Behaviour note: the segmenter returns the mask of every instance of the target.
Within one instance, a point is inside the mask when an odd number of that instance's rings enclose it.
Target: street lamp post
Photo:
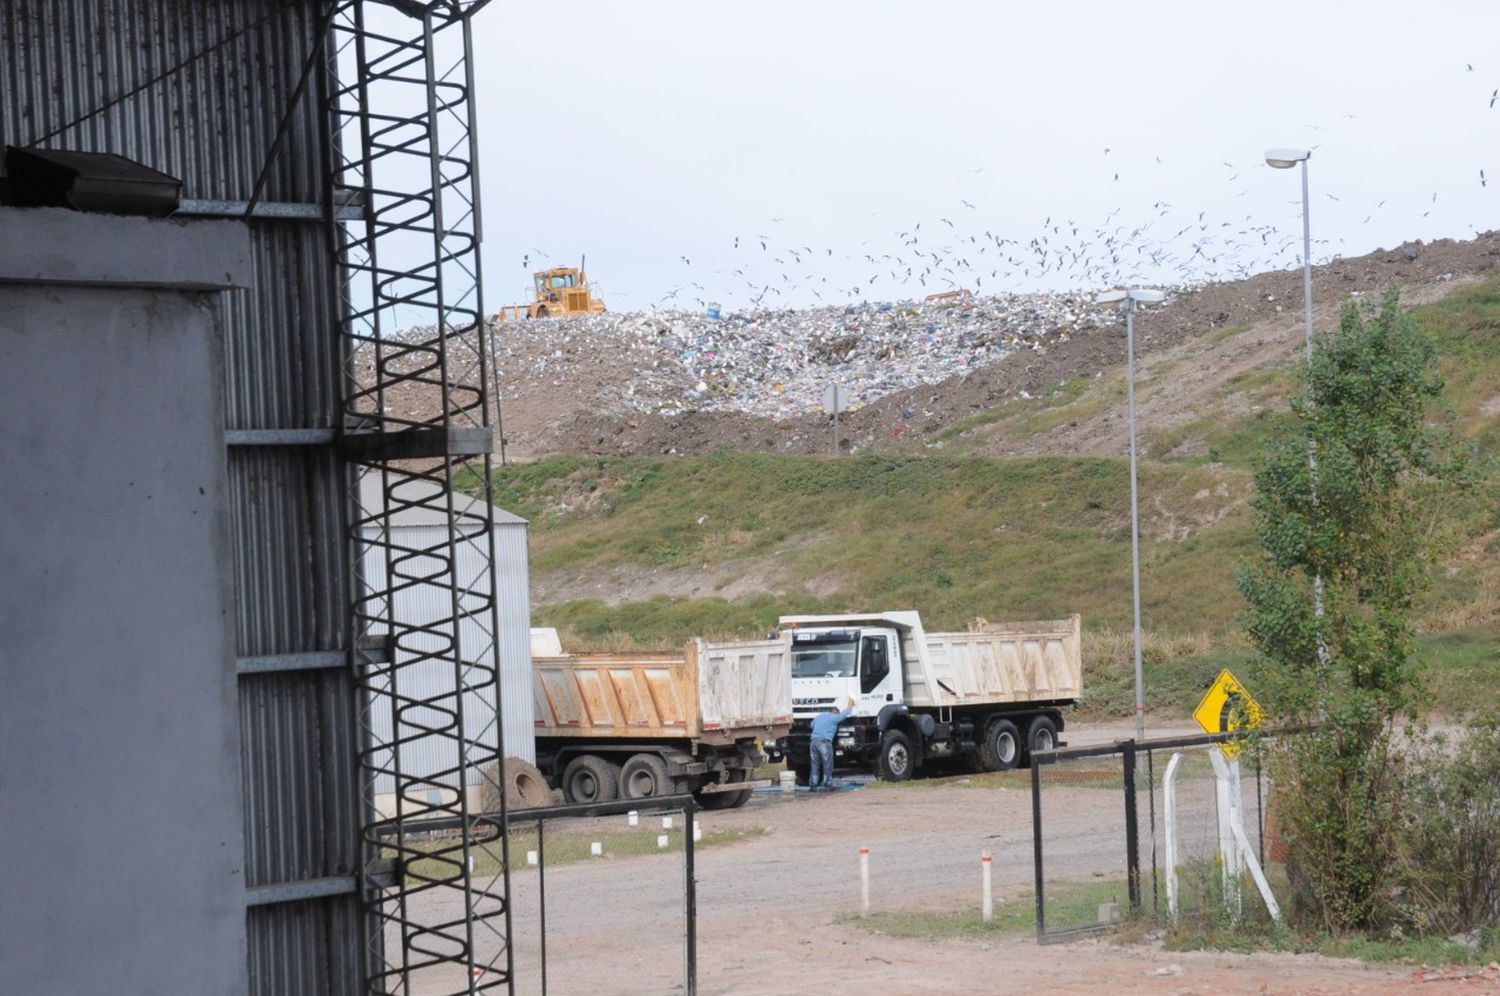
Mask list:
[[[1301,167],[1303,239],[1303,260],[1305,356],[1310,368],[1312,356],[1313,321],[1312,316],[1310,238],[1310,209],[1308,167],[1311,149],[1275,148],[1266,151],[1265,164],[1276,169],[1288,169],[1300,163]],[[1320,621],[1324,615],[1324,589],[1322,577],[1319,573],[1314,575],[1314,603],[1315,617]],[[1320,664],[1327,666],[1329,659],[1326,645],[1320,633],[1318,640],[1318,652]],[[1313,443],[1308,441],[1308,463],[1311,473],[1316,477],[1317,461]],[[1316,501],[1316,485],[1313,481],[1313,500]]]
[[[1135,682],[1135,710],[1137,743],[1145,739],[1145,718],[1142,655],[1138,499],[1137,439],[1136,432],[1133,319],[1136,303],[1160,303],[1164,298],[1162,291],[1140,288],[1107,292],[1097,297],[1097,303],[1104,304],[1124,302],[1127,326],[1127,383],[1132,559],[1133,609],[1133,655]]]
[[[1311,358],[1313,330],[1311,292],[1310,231],[1310,213],[1308,163],[1311,154],[1311,150],[1279,148],[1266,151],[1265,160],[1268,166],[1278,169],[1288,169],[1300,163],[1301,167],[1303,237],[1303,267],[1305,336],[1305,355],[1309,362]]]

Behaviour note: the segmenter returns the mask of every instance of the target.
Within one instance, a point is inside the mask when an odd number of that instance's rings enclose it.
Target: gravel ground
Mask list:
[[[978,853],[992,853],[996,895],[1027,903],[1033,880],[1030,795],[1024,788],[984,789],[952,779],[904,786],[874,785],[828,795],[759,793],[742,810],[699,814],[705,833],[728,828],[766,828],[766,835],[698,851],[699,977],[703,993],[859,992],[877,984],[887,991],[918,992],[1110,989],[1133,992],[1180,990],[1227,992],[1399,992],[1413,983],[1412,971],[1304,955],[1165,952],[1151,942],[1124,946],[1097,939],[1041,948],[1030,934],[929,941],[893,939],[871,933],[849,919],[858,908],[857,847],[871,848],[872,906],[877,911],[943,910],[978,904]],[[683,978],[681,855],[649,855],[556,866],[547,874],[549,985],[552,992],[655,993],[674,991]],[[1121,796],[1111,788],[1058,785],[1045,794],[1049,882],[1123,880]],[[520,992],[538,992],[537,880],[530,873],[513,878],[515,953]],[[1110,741],[1128,730],[1107,726],[1073,732],[1072,743]],[[416,992],[445,992],[443,979],[426,979]],[[1152,730],[1157,736],[1184,731],[1176,725]]]

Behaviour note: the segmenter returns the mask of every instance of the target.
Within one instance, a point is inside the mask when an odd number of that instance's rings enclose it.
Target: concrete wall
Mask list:
[[[0,208],[0,717],[0,993],[242,993],[247,987],[239,744],[224,426],[222,342],[205,287],[243,283],[249,277],[249,242],[242,225],[226,222],[182,223]]]

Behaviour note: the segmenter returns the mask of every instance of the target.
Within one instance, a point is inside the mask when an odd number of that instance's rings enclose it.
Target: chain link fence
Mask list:
[[[1109,929],[1132,915],[1161,922],[1197,917],[1270,913],[1254,880],[1253,864],[1242,857],[1247,849],[1273,889],[1280,878],[1279,853],[1266,854],[1265,785],[1258,763],[1222,746],[1231,737],[1214,735],[1064,749],[1033,754],[1031,775],[1037,935],[1044,942]]]
[[[462,904],[438,892],[409,893],[404,916],[466,933],[475,956],[465,979],[463,966],[440,964],[445,935],[437,933],[408,939],[413,953],[428,965],[406,982],[413,996],[494,991],[539,996],[593,993],[652,994],[696,992],[696,893],[694,870],[698,810],[691,795],[656,799],[518,810],[508,814],[506,834],[499,834],[499,815],[477,817],[466,852],[448,822],[430,821],[408,835],[407,849],[416,856],[403,864],[407,879],[438,879],[456,877],[460,863],[467,862],[468,877],[481,889],[500,881],[509,862],[509,932],[498,917],[468,918]],[[386,944],[400,943],[402,937],[387,926]]]
[[[696,807],[691,797],[674,797],[653,803],[630,802],[521,811],[511,814],[509,836],[511,861],[512,949],[516,994],[618,993],[623,994],[693,993],[696,987],[696,896],[694,881]]]

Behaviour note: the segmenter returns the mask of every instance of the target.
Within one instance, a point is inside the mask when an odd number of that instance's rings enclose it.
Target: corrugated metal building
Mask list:
[[[493,512],[493,590],[497,600],[499,632],[493,640],[480,631],[484,624],[479,618],[464,618],[460,624],[460,642],[465,646],[493,648],[498,652],[501,686],[504,754],[534,763],[534,727],[529,628],[528,522],[497,507]],[[387,520],[390,534],[382,544],[372,527],[365,527],[370,542],[363,556],[365,582],[374,590],[387,588],[389,549],[428,550],[437,545],[448,528],[448,517],[434,512],[431,502],[394,508]],[[453,779],[442,774],[458,767],[457,748],[451,739],[438,736],[410,738],[410,728],[395,738],[393,717],[388,710],[377,710],[369,719],[376,743],[404,742],[399,763],[403,772],[453,786]],[[418,633],[406,636],[395,652],[401,668],[397,698],[427,701],[455,682],[452,664],[440,660],[408,665],[421,652],[438,649],[443,638],[438,634]],[[451,615],[451,588],[419,583],[396,593],[395,616],[416,627]],[[490,566],[472,545],[461,545],[457,552],[460,581],[469,587],[474,575]],[[465,693],[465,714],[484,721],[497,710],[489,690]],[[361,508],[370,513],[381,505],[381,492],[375,475],[361,480]],[[377,804],[383,812],[393,812],[386,798],[395,790],[391,777],[379,774],[374,783]],[[458,514],[476,517],[477,500],[457,493],[451,497]],[[492,726],[479,734],[479,739],[493,746],[495,732]],[[479,783],[479,772],[471,769],[466,779],[471,789]],[[409,724],[422,722],[421,709],[406,717]],[[408,565],[408,569],[420,575],[421,567]],[[429,800],[413,799],[419,806]]]
[[[485,350],[480,343],[478,199],[467,54],[472,43],[468,18],[487,0],[5,0],[0,3],[0,142],[21,147],[116,153],[183,181],[180,216],[237,219],[249,230],[249,273],[211,303],[222,343],[223,461],[214,490],[228,533],[215,555],[230,564],[231,616],[243,851],[240,894],[213,897],[243,918],[244,963],[204,979],[204,991],[283,993],[410,992],[424,967],[440,974],[453,961],[465,992],[482,964],[486,988],[508,985],[508,963],[478,953],[463,932],[475,921],[502,942],[509,927],[506,878],[479,886],[461,866],[452,880],[417,885],[462,905],[457,926],[432,903],[407,906],[408,879],[391,869],[388,821],[374,812],[369,780],[382,770],[378,727],[382,675],[411,674],[370,647],[371,579],[361,579],[356,475],[361,468],[393,480],[450,482],[460,469],[486,476],[491,446]],[[488,542],[491,509],[481,502],[478,512],[414,528],[448,533],[429,547],[453,603],[438,625],[449,641],[433,655],[453,662],[480,655],[460,626],[499,612],[520,624],[501,628],[506,737],[530,738],[531,722],[508,715],[532,704],[526,634],[524,526],[509,522],[493,534],[503,549],[519,539],[522,552],[471,585],[451,556],[457,536],[480,529]],[[59,882],[90,896],[91,929],[108,930],[108,910],[145,908],[115,880],[74,882],[59,868]],[[373,363],[375,384],[358,382],[353,353],[359,344],[382,350],[388,333],[417,325],[433,329],[431,340],[388,350],[413,362]],[[444,402],[436,415],[394,414],[382,392],[403,377],[436,388]],[[481,762],[486,746],[461,728],[443,731],[460,749],[457,771]],[[149,969],[121,965],[112,992],[156,992]],[[155,842],[109,839],[109,814],[101,812],[99,845],[139,856]],[[28,760],[39,778],[82,761],[61,755]],[[152,425],[164,461],[171,458],[177,425]],[[419,628],[390,613],[398,646]],[[177,709],[223,710],[224,701],[183,701]],[[434,704],[459,693],[451,680],[426,697]],[[467,803],[446,809],[473,833]],[[67,479],[66,452],[58,451],[56,480]],[[161,777],[149,764],[134,774],[145,781]],[[517,675],[527,676],[523,694],[508,692]],[[403,260],[402,238],[421,252]]]

